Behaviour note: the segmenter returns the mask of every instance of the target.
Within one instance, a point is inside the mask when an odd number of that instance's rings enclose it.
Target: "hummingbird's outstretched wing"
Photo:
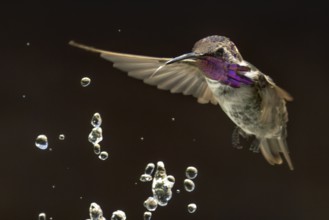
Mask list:
[[[157,86],[157,88],[164,90],[170,90],[171,93],[182,93],[185,95],[192,95],[197,98],[198,102],[203,104],[210,102],[216,106],[217,102],[206,82],[204,77],[198,67],[195,66],[193,60],[186,60],[175,63],[169,65],[163,66],[171,58],[162,58],[143,56],[120,53],[102,50],[80,44],[70,40],[69,44],[73,46],[93,52],[99,53],[101,57],[114,63],[113,66],[128,73],[129,76],[142,80],[147,84]],[[158,73],[154,74],[155,70]],[[164,68],[158,68],[162,66]]]

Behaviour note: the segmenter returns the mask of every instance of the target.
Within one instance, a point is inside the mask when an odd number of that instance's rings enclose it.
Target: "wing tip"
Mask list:
[[[82,49],[88,51],[96,53],[101,53],[105,51],[92,47],[82,44],[78,43],[73,40],[71,40],[67,43],[71,46]]]

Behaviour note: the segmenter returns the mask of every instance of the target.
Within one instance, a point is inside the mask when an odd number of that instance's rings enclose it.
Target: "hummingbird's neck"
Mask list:
[[[251,68],[245,66],[241,66],[238,64],[232,64],[225,61],[215,57],[209,56],[202,59],[199,62],[199,66],[205,75],[207,77],[229,86],[236,88],[238,88],[242,85],[252,85],[253,81],[249,78],[243,75],[238,73],[238,72],[249,71],[250,69]]]

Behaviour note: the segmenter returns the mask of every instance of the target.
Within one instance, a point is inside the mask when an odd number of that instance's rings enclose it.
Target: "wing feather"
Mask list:
[[[159,67],[164,65],[171,58],[162,58],[134,55],[107,51],[87,46],[72,41],[68,44],[89,51],[98,53],[103,58],[109,61],[113,62],[113,66],[123,71],[127,72],[129,76],[142,80],[147,84],[157,86],[159,89],[168,90],[173,93],[182,93],[185,95],[192,95],[197,98],[199,103],[211,103],[215,105],[218,104],[216,100],[208,86],[204,76],[199,68],[194,65],[194,61],[190,60],[185,60],[165,66],[155,74],[154,73]]]

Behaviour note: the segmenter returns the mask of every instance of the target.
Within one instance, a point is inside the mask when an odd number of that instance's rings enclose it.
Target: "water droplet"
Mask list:
[[[151,220],[152,214],[151,212],[147,211],[145,211],[143,216],[144,218],[142,219],[147,220]]]
[[[198,171],[195,167],[191,166],[187,167],[187,168],[185,173],[187,178],[192,179],[196,178],[198,173]]]
[[[50,217],[49,220],[52,220],[53,218],[54,217]]]
[[[106,151],[102,151],[99,155],[99,159],[104,160],[106,160],[108,157],[108,153]]]
[[[89,210],[90,220],[105,220],[105,218],[103,216],[103,212],[100,206],[96,203],[91,203]]]
[[[27,41],[26,46],[30,46],[30,42],[28,42]]]
[[[187,209],[189,213],[194,213],[195,212],[197,208],[196,204],[192,203],[190,204],[188,204]]]
[[[80,198],[81,201],[83,198],[83,196],[78,197]]]
[[[156,172],[155,172],[152,184],[152,188],[153,196],[158,202],[159,206],[166,206],[169,200],[171,199],[172,195],[172,189],[175,180],[173,176],[167,176],[164,164],[161,160],[157,164]]]
[[[102,128],[98,127],[97,128],[93,128],[88,137],[89,142],[91,142],[93,144],[97,144],[103,140],[102,132]]]
[[[170,183],[172,183],[173,186],[175,182],[175,180],[174,176],[170,175],[169,176],[168,174],[167,179]]]
[[[148,174],[142,174],[140,177],[140,181],[143,182],[148,182],[152,181],[152,176]]]
[[[144,137],[140,137],[140,140],[143,141],[144,139]]]
[[[180,193],[180,189],[177,189],[176,192],[178,195]]]
[[[152,175],[153,171],[154,171],[155,165],[154,163],[148,163],[146,167],[145,168],[145,174]]]
[[[38,220],[46,220],[46,214],[44,213],[40,213],[38,217]]]
[[[119,34],[122,30],[120,29],[118,29]]]
[[[101,126],[102,120],[102,119],[99,113],[95,113],[92,118],[91,121],[91,125],[96,128]]]
[[[126,220],[126,216],[125,212],[122,211],[122,210],[118,210],[114,212],[113,213],[111,217],[111,220]]]
[[[23,93],[22,98],[26,98],[26,95],[24,94]]]
[[[54,185],[52,185],[52,188],[55,189],[57,187]]]
[[[173,118],[171,118],[172,121],[176,121],[175,120],[174,116]]]
[[[154,198],[153,197],[149,197],[148,199],[144,201],[144,207],[149,211],[155,211],[158,205],[158,201]]]
[[[64,134],[60,134],[59,136],[59,140],[64,140],[65,139],[65,135]]]
[[[83,77],[81,80],[81,85],[82,87],[86,87],[90,84],[91,80],[91,79],[87,77]]]
[[[191,192],[195,189],[195,185],[193,181],[189,179],[185,179],[184,182],[184,187],[187,192]]]
[[[95,154],[98,155],[101,153],[101,146],[98,144],[94,144],[94,145],[93,149]]]
[[[44,135],[39,135],[36,139],[35,144],[37,148],[38,146],[38,148],[43,150],[47,149],[48,145],[48,140],[46,136]]]

